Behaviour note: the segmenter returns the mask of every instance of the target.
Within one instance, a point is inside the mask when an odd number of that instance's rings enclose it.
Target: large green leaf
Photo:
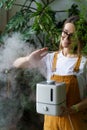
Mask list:
[[[17,12],[15,16],[12,17],[6,26],[6,31],[15,30],[13,29],[18,30],[22,28],[22,27],[26,22],[26,21],[22,13],[23,12]]]
[[[36,33],[34,29],[31,28],[33,27],[28,27],[30,28],[27,28],[23,31],[21,32],[24,40],[27,40],[31,38],[31,36],[35,34]]]
[[[24,28],[28,28],[29,25],[28,25],[31,19],[30,19],[32,12],[28,10],[27,12],[20,10],[22,11],[17,12],[9,21],[6,26],[5,31],[6,32],[15,31],[13,30],[18,31],[22,31],[26,29]],[[29,12],[28,13],[28,11],[29,11]]]

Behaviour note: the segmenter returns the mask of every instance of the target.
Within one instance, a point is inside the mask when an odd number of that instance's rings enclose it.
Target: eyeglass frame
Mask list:
[[[63,34],[69,37],[67,38],[71,38],[74,34],[75,33],[69,33],[66,31],[62,30],[62,33],[65,33]]]

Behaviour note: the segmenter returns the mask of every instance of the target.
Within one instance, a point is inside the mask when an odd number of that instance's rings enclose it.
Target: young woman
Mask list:
[[[76,32],[77,32],[76,23],[79,19],[77,16],[72,16],[65,21],[62,32],[61,36],[60,43],[59,51],[58,51],[51,53],[47,53],[48,49],[47,48],[43,48],[39,50],[37,50],[33,52],[28,56],[24,57],[22,57],[16,60],[13,65],[17,68],[32,68],[37,67],[41,64],[48,79],[53,80],[54,80],[57,82],[65,82],[66,84],[66,97],[67,107],[65,108],[61,108],[62,110],[61,116],[55,116],[45,115],[44,120],[44,130],[87,130],[87,111],[86,113],[87,107],[87,87],[86,89],[87,81],[87,62],[85,57],[81,55],[81,43],[78,36]]]

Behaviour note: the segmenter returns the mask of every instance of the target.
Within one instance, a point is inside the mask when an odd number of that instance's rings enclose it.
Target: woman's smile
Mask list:
[[[61,39],[61,44],[64,49],[65,46],[65,48],[70,46],[71,42],[71,38],[75,30],[75,28],[73,24],[71,23],[67,23],[67,25],[66,23],[62,32]]]

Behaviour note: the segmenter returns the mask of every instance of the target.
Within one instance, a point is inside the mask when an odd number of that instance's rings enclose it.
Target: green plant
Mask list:
[[[82,53],[87,55],[87,24],[86,19],[82,16],[80,16],[80,19],[77,23],[77,34],[79,38],[81,41]]]
[[[50,48],[49,43],[52,43],[53,47],[52,48],[56,49],[56,44],[58,43],[59,37],[59,31],[56,27],[55,12],[51,10],[51,8],[49,6],[50,2],[46,3],[42,3],[44,4],[34,1],[36,0],[32,0],[30,5],[34,2],[36,5],[36,10],[34,7],[33,10],[32,10],[31,6],[27,6],[23,8],[18,12],[17,12],[15,16],[12,17],[6,26],[4,33],[5,31],[5,33],[13,31],[20,31],[23,35],[24,39],[31,41],[32,41],[31,36],[33,34],[35,34],[37,39],[38,39],[42,47],[44,46],[44,40],[43,42],[41,38],[40,40],[41,35],[45,37],[45,38],[48,43],[49,48]],[[33,21],[31,25],[30,26],[30,22],[33,18]],[[8,3],[6,7],[8,7],[9,9]],[[10,8],[12,6],[11,4]]]
[[[25,0],[24,4],[22,5],[17,5],[21,7],[20,11],[16,12],[16,13],[8,22],[4,31],[0,37],[1,42],[2,40],[2,36],[7,33],[11,33],[17,31],[21,32],[22,36],[23,34],[23,39],[24,39],[35,46],[37,45],[36,41],[37,41],[36,39],[38,39],[39,43],[42,47],[47,46],[48,46],[49,50],[51,50],[52,51],[57,49],[58,47],[58,46],[60,35],[62,28],[63,22],[66,20],[64,19],[61,21],[57,21],[56,16],[55,18],[56,13],[61,12],[67,12],[68,16],[75,15],[79,15],[80,17],[80,21],[77,23],[77,27],[78,31],[76,35],[77,35],[80,37],[81,37],[83,45],[83,53],[86,53],[87,55],[87,26],[85,22],[85,17],[82,17],[82,15],[80,15],[80,10],[78,9],[78,5],[74,4],[67,10],[61,11],[55,11],[51,9],[50,4],[56,0],[41,0],[41,2],[37,2],[34,0]],[[22,106],[24,109],[28,109],[28,113],[30,109],[31,114],[32,112],[36,112],[35,105],[35,101],[30,100],[30,96],[33,92],[35,96],[36,83],[38,82],[42,82],[40,81],[45,80],[37,71],[20,70],[16,72],[17,77],[16,78],[17,86],[18,90],[20,87],[21,94]],[[0,8],[6,7],[4,8],[7,10],[13,8],[11,7],[15,5],[15,1],[17,0],[1,0],[0,3]],[[32,7],[33,2],[35,5],[35,7]],[[36,119],[37,117],[35,114],[34,118]],[[83,30],[82,32],[79,30]],[[24,115],[26,119],[27,119],[25,115]],[[29,117],[30,119],[30,114]],[[32,24],[31,22],[32,20]],[[24,130],[24,128],[22,129]],[[35,40],[34,38],[35,37]]]
[[[58,44],[60,39],[60,34],[62,26],[64,19],[62,22],[58,21],[57,20],[55,16],[57,12],[63,12],[61,11],[53,11],[50,6],[51,3],[55,1],[56,0],[52,0],[48,1],[48,0],[44,2],[44,0],[40,3],[41,2],[37,2],[34,0],[30,0],[30,2],[31,3],[27,4],[28,0],[25,0],[25,2],[21,7],[20,11],[15,14],[8,22],[4,31],[4,33],[8,33],[14,31],[20,31],[22,33],[23,37],[23,39],[27,40],[32,44],[36,45],[35,41],[33,37],[34,36],[36,36],[36,40],[37,38],[42,47],[47,46],[48,46],[49,50],[56,50],[58,48]],[[15,4],[15,0],[10,1],[10,2],[7,0],[6,1],[2,0],[0,6],[1,4],[0,8],[1,6],[2,8],[5,3],[5,9],[9,9],[8,10]],[[67,11],[68,14],[71,15],[79,12],[78,7],[78,6],[74,4],[74,5],[71,6],[71,9],[67,10],[66,9],[65,12]],[[36,6],[37,7],[32,7],[33,2]],[[30,24],[31,22],[32,20],[32,24]]]
[[[71,8],[67,11],[69,12],[68,14],[69,18],[71,15],[79,15],[80,14],[80,10],[78,9],[78,5],[74,4],[72,4]]]

